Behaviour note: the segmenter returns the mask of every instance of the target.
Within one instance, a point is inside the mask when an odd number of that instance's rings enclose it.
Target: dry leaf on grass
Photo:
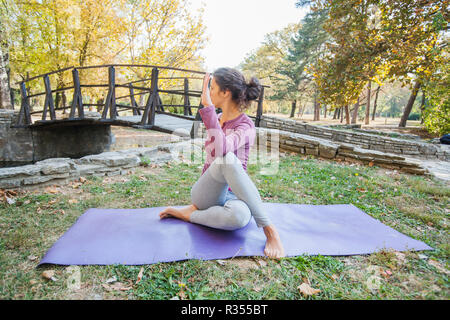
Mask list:
[[[31,255],[29,255],[28,258],[28,260],[33,261],[37,259],[37,256]]]
[[[70,199],[67,201],[71,204],[75,204],[78,203],[78,200],[76,199]]]
[[[127,291],[132,289],[132,287],[130,286],[126,287],[123,283],[119,282],[114,282],[114,283],[109,285],[107,284],[102,284],[103,287],[108,291]]]
[[[79,180],[81,183],[84,183],[88,180],[86,178],[82,177],[80,177]]]
[[[82,184],[80,183],[73,183],[72,186],[73,189],[79,188]]]
[[[4,198],[5,196],[5,201],[10,205],[15,204],[16,200],[7,196],[6,195],[5,193]]]
[[[317,294],[318,293],[322,291],[319,289],[312,288],[309,284],[305,283],[302,283],[301,285],[297,287],[304,296],[308,296]]]
[[[56,194],[60,192],[59,189],[58,189],[55,187],[47,187],[46,189],[45,187],[45,192],[48,193]]]
[[[144,267],[141,267],[141,268],[138,275],[136,283],[137,285],[141,280],[143,276],[144,268]]]
[[[430,260],[429,258],[428,263],[433,266],[441,272],[447,274],[447,275],[450,274],[450,271],[441,265],[438,261],[431,259]]]
[[[42,272],[41,276],[45,278],[46,279],[54,281],[57,281],[57,278],[54,277],[55,271],[53,270],[47,270],[43,272]]]
[[[106,280],[106,284],[113,283],[113,282],[117,282],[117,278],[114,276]]]

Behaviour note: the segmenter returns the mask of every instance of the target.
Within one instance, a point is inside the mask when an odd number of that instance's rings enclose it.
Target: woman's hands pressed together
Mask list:
[[[211,106],[213,104],[211,100],[210,93],[209,85],[210,79],[210,74],[208,73],[206,73],[204,77],[203,83],[203,87],[202,91],[201,100],[202,105],[205,107]]]

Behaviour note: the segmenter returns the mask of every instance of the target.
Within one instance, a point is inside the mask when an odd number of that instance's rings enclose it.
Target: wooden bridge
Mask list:
[[[92,125],[105,125],[126,126],[179,134],[181,128],[190,133],[191,138],[194,138],[197,131],[195,126],[201,119],[198,110],[202,108],[201,102],[196,106],[191,105],[190,98],[195,97],[201,98],[201,91],[189,89],[192,81],[202,81],[203,77],[194,75],[204,75],[205,72],[193,70],[182,69],[163,66],[127,64],[110,64],[106,65],[75,67],[70,67],[39,75],[19,82],[21,95],[21,106],[17,122],[13,127],[36,127],[49,129],[67,126]],[[144,68],[151,68],[151,78],[132,81],[120,84],[116,83],[116,70],[123,67]],[[97,72],[101,68],[108,68],[108,84],[80,84],[79,70],[88,69],[92,72]],[[88,88],[103,87],[108,90],[106,97],[102,103],[83,103],[82,88]],[[49,75],[71,71],[73,80],[72,86],[52,89],[50,83]],[[60,99],[55,107],[53,93],[73,91],[73,98],[70,106],[59,106]],[[30,112],[30,98],[45,95],[45,102],[42,110]],[[45,91],[31,94],[26,83],[41,78],[44,84]],[[160,88],[159,81],[163,80],[183,80],[183,89]],[[178,96],[183,96],[183,104],[164,104],[160,96],[161,93]],[[262,113],[262,106],[264,94],[264,85],[258,100],[255,122],[255,126],[259,126]],[[85,114],[84,108],[94,106],[101,112],[101,117],[93,117]],[[136,102],[135,97],[143,94],[149,94],[144,107],[140,107]],[[167,70],[173,73],[178,72],[184,76],[159,77],[160,70]],[[57,110],[71,109],[68,117],[57,119]],[[183,114],[164,111],[166,107],[183,108]],[[126,88],[129,94],[116,97],[116,88]],[[41,114],[41,119],[33,122],[31,114]],[[133,115],[124,116],[119,114],[131,110]],[[122,99],[127,99],[129,104],[118,103]],[[194,116],[192,109],[198,109]],[[149,87],[144,84],[150,82]]]

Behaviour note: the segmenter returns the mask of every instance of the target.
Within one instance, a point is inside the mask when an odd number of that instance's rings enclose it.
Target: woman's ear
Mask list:
[[[230,97],[231,99],[231,91],[229,90],[224,90],[220,92],[222,96],[224,99],[228,99]]]

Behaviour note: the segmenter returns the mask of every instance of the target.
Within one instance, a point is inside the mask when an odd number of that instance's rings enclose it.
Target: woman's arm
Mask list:
[[[199,111],[209,136],[213,144],[214,156],[223,156],[230,152],[234,152],[239,149],[247,143],[251,146],[253,145],[256,135],[256,131],[249,123],[244,123],[233,130],[230,134],[226,135],[221,128],[215,108],[215,107],[212,103],[209,92],[209,83],[210,77],[209,73],[206,73],[203,83],[203,88],[201,97],[203,106]]]
[[[215,156],[223,156],[230,152],[234,152],[242,147],[246,144],[253,145],[256,135],[256,131],[249,123],[243,123],[229,132],[226,136],[220,125],[217,115],[215,111],[215,108],[212,104],[211,106],[205,107],[199,110],[201,117],[214,147],[215,152]]]

